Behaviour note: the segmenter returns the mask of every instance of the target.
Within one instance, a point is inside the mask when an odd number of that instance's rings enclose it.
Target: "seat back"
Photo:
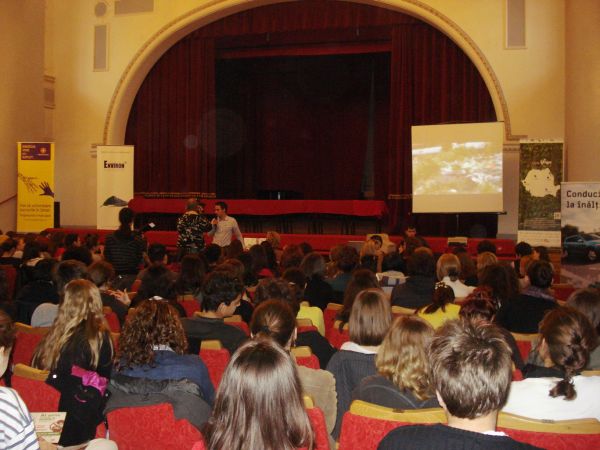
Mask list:
[[[307,406],[306,409],[314,434],[314,443],[313,450],[328,450],[330,449],[328,433],[326,427],[324,415],[322,411],[318,408],[313,406]],[[207,449],[203,440],[199,440],[193,445],[192,450],[204,450]]]
[[[116,314],[110,306],[103,306],[103,312],[104,316],[109,326],[111,332],[116,333],[120,333],[121,330],[120,323]]]
[[[60,396],[60,392],[44,382],[49,373],[20,363],[15,365],[11,381],[12,387],[19,393],[30,412],[57,412]]]
[[[184,308],[187,317],[193,317],[195,312],[200,310],[200,304],[197,299],[192,296],[178,296],[177,302]]]
[[[310,368],[315,369],[320,369],[320,364],[318,358],[312,352],[311,348],[307,346],[301,346],[297,347],[294,347],[290,350],[295,359],[297,364]]]
[[[325,420],[324,415],[321,409],[317,407],[314,407],[306,409],[311,425],[315,435],[314,448],[316,450],[329,450],[329,435],[327,429]]]
[[[27,365],[31,364],[32,357],[37,346],[50,329],[49,327],[35,327],[17,322],[15,323],[16,333],[16,337],[12,353],[12,360],[14,364],[21,363]]]
[[[343,307],[343,305],[336,303],[329,303],[324,311],[324,320],[326,335],[327,338],[329,338],[329,333],[333,326],[337,315]]]
[[[110,439],[116,442],[119,450],[159,449],[182,450],[190,450],[196,442],[202,438],[200,432],[186,420],[175,418],[172,405],[167,403],[162,403],[157,405],[138,407],[130,407],[113,410],[107,414],[107,419]]]
[[[600,422],[595,419],[566,420],[558,421],[532,419],[512,414],[501,412],[498,418],[498,430],[504,432],[515,440],[550,450],[567,450],[571,449],[584,450],[598,449],[600,445]]]
[[[342,345],[346,342],[350,340],[349,335],[348,326],[347,322],[344,326],[340,332],[339,328],[341,321],[335,321],[333,326],[331,329],[327,338],[331,345],[337,349],[340,349]]]
[[[15,293],[17,276],[17,270],[11,265],[0,265],[0,270],[3,270],[5,273],[8,286],[8,300],[13,301],[15,297]]]
[[[532,348],[533,343],[540,338],[538,333],[525,334],[521,333],[514,333],[514,332],[510,334],[512,334],[515,340],[523,361],[527,361],[528,356]]]
[[[445,423],[447,418],[441,408],[433,408],[401,411],[372,404],[358,400],[354,400],[351,405],[350,410],[344,414],[339,442],[341,450],[375,450],[387,433],[398,426],[410,424],[422,424]]]
[[[240,315],[235,315],[228,317],[224,318],[224,322],[229,325],[234,326],[238,328],[243,331],[246,335],[246,336],[250,336],[250,331],[247,323],[243,321]]]
[[[207,340],[209,341],[202,341],[199,355],[207,367],[211,381],[216,391],[218,389],[222,376],[230,358],[230,355],[227,349],[224,349],[219,341]]]
[[[406,315],[411,315],[415,314],[415,309],[403,307],[401,306],[395,306],[395,305],[391,307],[391,311],[393,316]]]

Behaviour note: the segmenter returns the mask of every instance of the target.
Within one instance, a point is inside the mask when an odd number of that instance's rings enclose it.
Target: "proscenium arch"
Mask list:
[[[127,120],[134,100],[139,88],[156,61],[174,44],[191,32],[208,24],[235,13],[254,8],[279,3],[285,3],[289,1],[275,0],[215,0],[206,2],[161,27],[136,53],[125,69],[116,86],[108,108],[104,126],[103,145],[120,145],[124,143]],[[473,40],[458,25],[435,9],[418,0],[349,0],[354,2],[393,10],[413,16],[433,26],[445,34],[457,45],[461,48],[477,68],[487,87],[493,102],[497,120],[505,122],[505,144],[519,140],[519,136],[512,136],[508,108],[499,81],[487,59]]]

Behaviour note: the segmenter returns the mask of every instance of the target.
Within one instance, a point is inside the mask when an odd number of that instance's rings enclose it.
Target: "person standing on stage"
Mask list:
[[[218,245],[221,247],[225,247],[230,246],[233,235],[244,245],[244,241],[236,219],[227,215],[227,203],[220,201],[215,203],[215,209],[214,209],[216,217],[211,221],[212,229],[207,233],[213,237],[213,243]]]
[[[211,230],[212,226],[206,217],[202,214],[203,206],[198,203],[196,199],[191,198],[187,200],[186,211],[177,221],[177,226],[178,238],[177,243],[180,258],[187,254],[196,254],[204,250],[205,245],[203,233]]]

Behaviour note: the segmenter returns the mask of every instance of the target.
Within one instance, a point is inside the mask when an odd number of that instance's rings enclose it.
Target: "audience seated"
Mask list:
[[[65,237],[65,246],[64,250],[60,256],[60,260],[75,260],[83,262],[88,267],[92,262],[92,255],[90,251],[87,247],[82,246],[82,244],[78,234],[73,233],[69,234]]]
[[[598,338],[595,345],[591,348],[590,359],[585,369],[595,370],[600,369],[600,292],[596,289],[588,288],[578,290],[572,293],[567,301],[567,305],[577,310],[587,317],[596,333]]]
[[[479,279],[484,269],[489,266],[498,263],[497,257],[494,253],[487,251],[478,253],[477,258],[476,268],[477,272],[477,278]]]
[[[254,297],[254,301],[256,306],[267,300],[280,300],[289,304],[297,317],[301,307],[291,287],[285,280],[273,278],[261,280],[256,289]],[[301,346],[308,346],[319,360],[320,367],[326,367],[335,350],[326,339],[318,331],[312,330],[299,332],[296,339],[296,345]]]
[[[296,338],[296,319],[290,305],[280,300],[268,300],[261,303],[254,312],[250,327],[253,338],[269,337],[288,352],[294,346]],[[304,394],[309,395],[317,406],[324,412],[328,432],[331,433],[335,424],[336,416],[336,401],[335,380],[332,374],[326,370],[314,369],[302,366],[296,366]]]
[[[203,290],[202,310],[195,317],[182,319],[182,323],[189,343],[189,351],[193,354],[199,354],[201,340],[220,340],[225,348],[232,354],[246,338],[244,332],[237,328],[224,323],[223,319],[232,315],[240,303],[244,285],[230,271],[216,270],[207,275]]]
[[[496,245],[492,242],[486,239],[484,239],[479,242],[476,248],[476,251],[478,256],[484,253],[488,252],[494,254],[492,255],[496,255],[497,250]]]
[[[181,260],[180,271],[175,282],[174,288],[177,296],[193,296],[201,305],[202,299],[202,288],[208,265],[203,255],[199,254],[187,254]]]
[[[138,272],[136,278],[142,280],[150,267],[163,267],[167,269],[169,275],[174,282],[177,277],[178,276],[167,267],[168,261],[168,256],[166,246],[162,244],[158,243],[154,243],[149,245],[147,251],[147,267],[142,270]]]
[[[0,265],[10,265],[16,268],[18,268],[22,262],[21,259],[14,257],[14,254],[16,250],[17,243],[14,239],[8,238],[0,245],[0,250],[1,254],[0,259]]]
[[[113,312],[117,315],[121,328],[124,324],[131,301],[125,292],[111,289],[110,283],[116,275],[111,264],[105,261],[95,261],[88,269],[88,275],[91,281],[100,289],[102,304],[111,308]]]
[[[475,287],[478,285],[477,270],[477,266],[465,248],[464,250],[459,252],[455,254],[459,260],[461,268],[459,279],[463,281],[466,286],[471,287]]]
[[[328,280],[329,284],[331,285],[334,292],[334,300],[340,303],[352,275],[352,273],[359,263],[359,255],[355,248],[345,245],[339,251],[337,258],[337,266],[338,272],[335,277]]]
[[[333,435],[336,439],[339,435],[343,414],[348,410],[351,402],[351,393],[365,377],[376,374],[375,356],[390,326],[391,320],[391,310],[389,301],[380,289],[367,289],[359,293],[353,303],[349,323],[349,329],[350,341],[343,344],[340,351],[333,355],[327,366],[327,370],[333,373],[336,380],[337,402],[337,413],[336,424]]]
[[[306,284],[306,278],[303,271],[298,268],[289,268],[282,274],[282,279],[288,282],[289,284],[296,302],[301,305],[297,315],[297,319],[309,319],[323,337],[325,335],[325,328],[323,312],[320,308],[313,306],[308,306],[301,304],[304,300],[304,288]]]
[[[512,332],[523,333],[534,333],[538,331],[538,326],[546,311],[557,307],[558,306],[550,290],[554,274],[551,265],[545,261],[535,261],[529,267],[527,272],[531,283],[519,296],[512,301],[507,302],[500,308],[496,317],[497,323]]]
[[[529,449],[536,448],[526,444],[519,443],[502,433],[496,432],[497,414],[507,400],[512,373],[511,352],[502,335],[494,325],[489,324],[455,320],[446,322],[435,334],[430,349],[431,377],[439,402],[446,414],[448,424],[402,426],[393,430],[383,439],[378,448],[384,450],[401,448],[410,450],[415,449]]]
[[[548,311],[539,328],[541,338],[538,351],[543,361],[543,367],[527,365],[524,370],[525,380],[513,382],[507,404],[503,411],[537,419],[560,420],[588,418],[600,419],[600,376],[587,377],[577,375],[587,366],[590,350],[596,345],[597,336],[588,319],[581,312],[569,307],[559,307]]]
[[[430,303],[433,293],[435,285],[435,262],[433,254],[429,248],[421,247],[414,250],[408,259],[407,269],[409,277],[405,283],[397,286],[392,290],[391,299],[393,305],[417,309]]]
[[[172,272],[164,266],[160,265],[153,265],[146,270],[136,295],[131,305],[135,307],[144,300],[156,297],[166,300],[175,308],[181,317],[186,317],[185,309],[176,301],[177,296],[175,290],[173,276]]]
[[[289,268],[294,267],[299,267],[302,261],[304,254],[301,247],[294,244],[290,244],[285,246],[282,253],[280,263],[280,270],[284,271]]]
[[[442,324],[448,320],[457,319],[459,315],[460,306],[453,303],[455,299],[454,292],[451,287],[447,285],[442,281],[437,283],[432,298],[432,303],[417,310],[418,316],[422,318],[432,325],[434,329],[439,328]]]
[[[214,401],[214,389],[209,377],[207,368],[198,355],[187,354],[187,340],[177,313],[165,300],[146,300],[137,307],[132,319],[126,324],[119,340],[119,347],[109,389],[111,394],[106,408],[106,412],[122,407],[143,406],[160,403],[167,401],[172,404],[176,418],[187,419],[199,429],[209,418],[211,405]]]
[[[204,256],[208,264],[208,272],[212,271],[220,262],[222,255],[222,249],[219,245],[210,243],[212,244],[207,245],[202,253]]]
[[[304,299],[308,301],[310,305],[318,307],[322,310],[326,309],[327,304],[333,300],[333,289],[331,285],[325,281],[325,270],[326,266],[324,258],[318,253],[313,252],[306,255],[303,259],[300,266],[307,280],[304,292]]]
[[[377,245],[376,241],[372,239],[368,239],[362,246],[360,252],[359,268],[368,269],[375,273],[379,273],[382,272],[382,266],[384,254],[381,248],[381,244]]]
[[[398,409],[413,409],[438,407],[439,405],[430,382],[428,349],[435,330],[425,321],[415,316],[400,316],[395,319],[385,337],[378,351],[375,362],[378,374],[364,378],[358,387],[352,393],[352,400],[361,400],[387,407]]]
[[[80,279],[88,279],[87,267],[82,262],[73,260],[61,261],[56,267],[53,279],[58,295],[61,300],[64,296],[66,286],[70,281]],[[48,327],[52,325],[58,313],[59,308],[57,304],[49,302],[44,302],[35,309],[31,317],[31,325],[35,327]]]
[[[234,315],[239,315],[245,323],[249,324],[254,308],[249,292],[245,285],[244,288],[239,306],[235,309]],[[245,268],[242,262],[237,259],[227,259],[216,268],[219,270],[223,270],[228,271],[243,284],[245,273]]]
[[[2,405],[0,413],[0,428],[2,431],[0,442],[4,448],[16,448],[28,450],[54,448],[47,445],[47,441],[42,439],[39,443],[34,428],[33,420],[24,402],[16,391],[7,387],[0,386],[0,401]],[[0,377],[4,375],[9,362],[11,350],[15,340],[15,330],[11,318],[4,312],[0,310]]]
[[[517,276],[512,267],[504,263],[496,263],[485,267],[482,271],[478,273],[479,286],[491,289],[493,301],[497,309],[515,299],[519,293],[519,285]]]
[[[491,292],[488,288],[483,287],[477,289],[471,294],[467,298],[461,306],[459,314],[460,318],[471,321],[487,323],[493,323],[497,310],[494,304]],[[516,369],[522,370],[525,365],[514,337],[508,330],[498,327],[498,329],[502,334],[505,340],[511,349],[512,354],[511,358]]]
[[[32,274],[32,280],[22,288],[17,294],[15,299],[17,315],[16,320],[22,323],[31,324],[31,318],[33,313],[38,306],[43,303],[49,303],[57,305],[59,301],[59,296],[56,287],[53,282],[52,274],[56,261],[53,259],[40,259],[34,266]]]
[[[459,278],[461,271],[461,265],[457,256],[453,254],[447,253],[442,255],[441,255],[436,264],[436,272],[438,280],[439,281],[444,283],[453,289],[455,298],[464,298],[472,292],[474,288],[473,286],[466,286]]]
[[[344,325],[349,322],[350,315],[353,307],[353,304],[359,292],[368,289],[379,289],[380,286],[375,273],[368,269],[358,269],[353,272],[344,292],[343,301],[343,307],[335,318],[340,321],[339,330],[341,331]]]
[[[294,450],[300,448],[313,448],[315,437],[303,402],[301,385],[296,368],[289,354],[272,341],[267,339],[257,339],[244,344],[234,353],[222,379],[216,398],[212,416],[203,430],[206,449],[211,450],[248,448],[270,450]]]
[[[47,382],[60,392],[59,410],[67,413],[59,444],[65,446],[80,444],[95,437],[96,427],[103,420],[102,412],[105,402],[105,391],[111,371],[113,352],[108,326],[103,315],[99,289],[88,280],[72,280],[66,287],[56,320],[50,330],[41,341],[33,357],[32,365],[37,368],[50,371]]]
[[[529,256],[533,254],[533,248],[526,242],[522,241],[515,244],[515,250],[516,258],[513,264],[516,273],[519,277],[521,275],[521,271],[520,267],[521,263],[521,259],[525,256]]]

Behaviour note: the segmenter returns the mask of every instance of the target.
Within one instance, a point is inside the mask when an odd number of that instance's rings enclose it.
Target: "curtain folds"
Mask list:
[[[408,218],[411,208],[412,177],[410,126],[415,125],[456,122],[496,121],[492,100],[480,74],[462,50],[440,31],[412,17],[381,8],[342,2],[303,1],[260,7],[227,17],[192,33],[168,50],[150,72],[138,92],[127,123],[126,143],[136,145],[135,192],[204,192],[232,198],[255,198],[259,190],[293,190],[313,199],[359,199],[368,128],[371,67],[375,67],[375,121],[373,154],[375,198],[388,200],[392,228]],[[385,42],[390,52],[352,55],[297,56],[299,47],[313,45],[320,39],[330,44],[338,42],[341,54],[345,42]],[[266,48],[278,55],[266,59],[243,52]],[[219,59],[225,53],[241,57]]]

